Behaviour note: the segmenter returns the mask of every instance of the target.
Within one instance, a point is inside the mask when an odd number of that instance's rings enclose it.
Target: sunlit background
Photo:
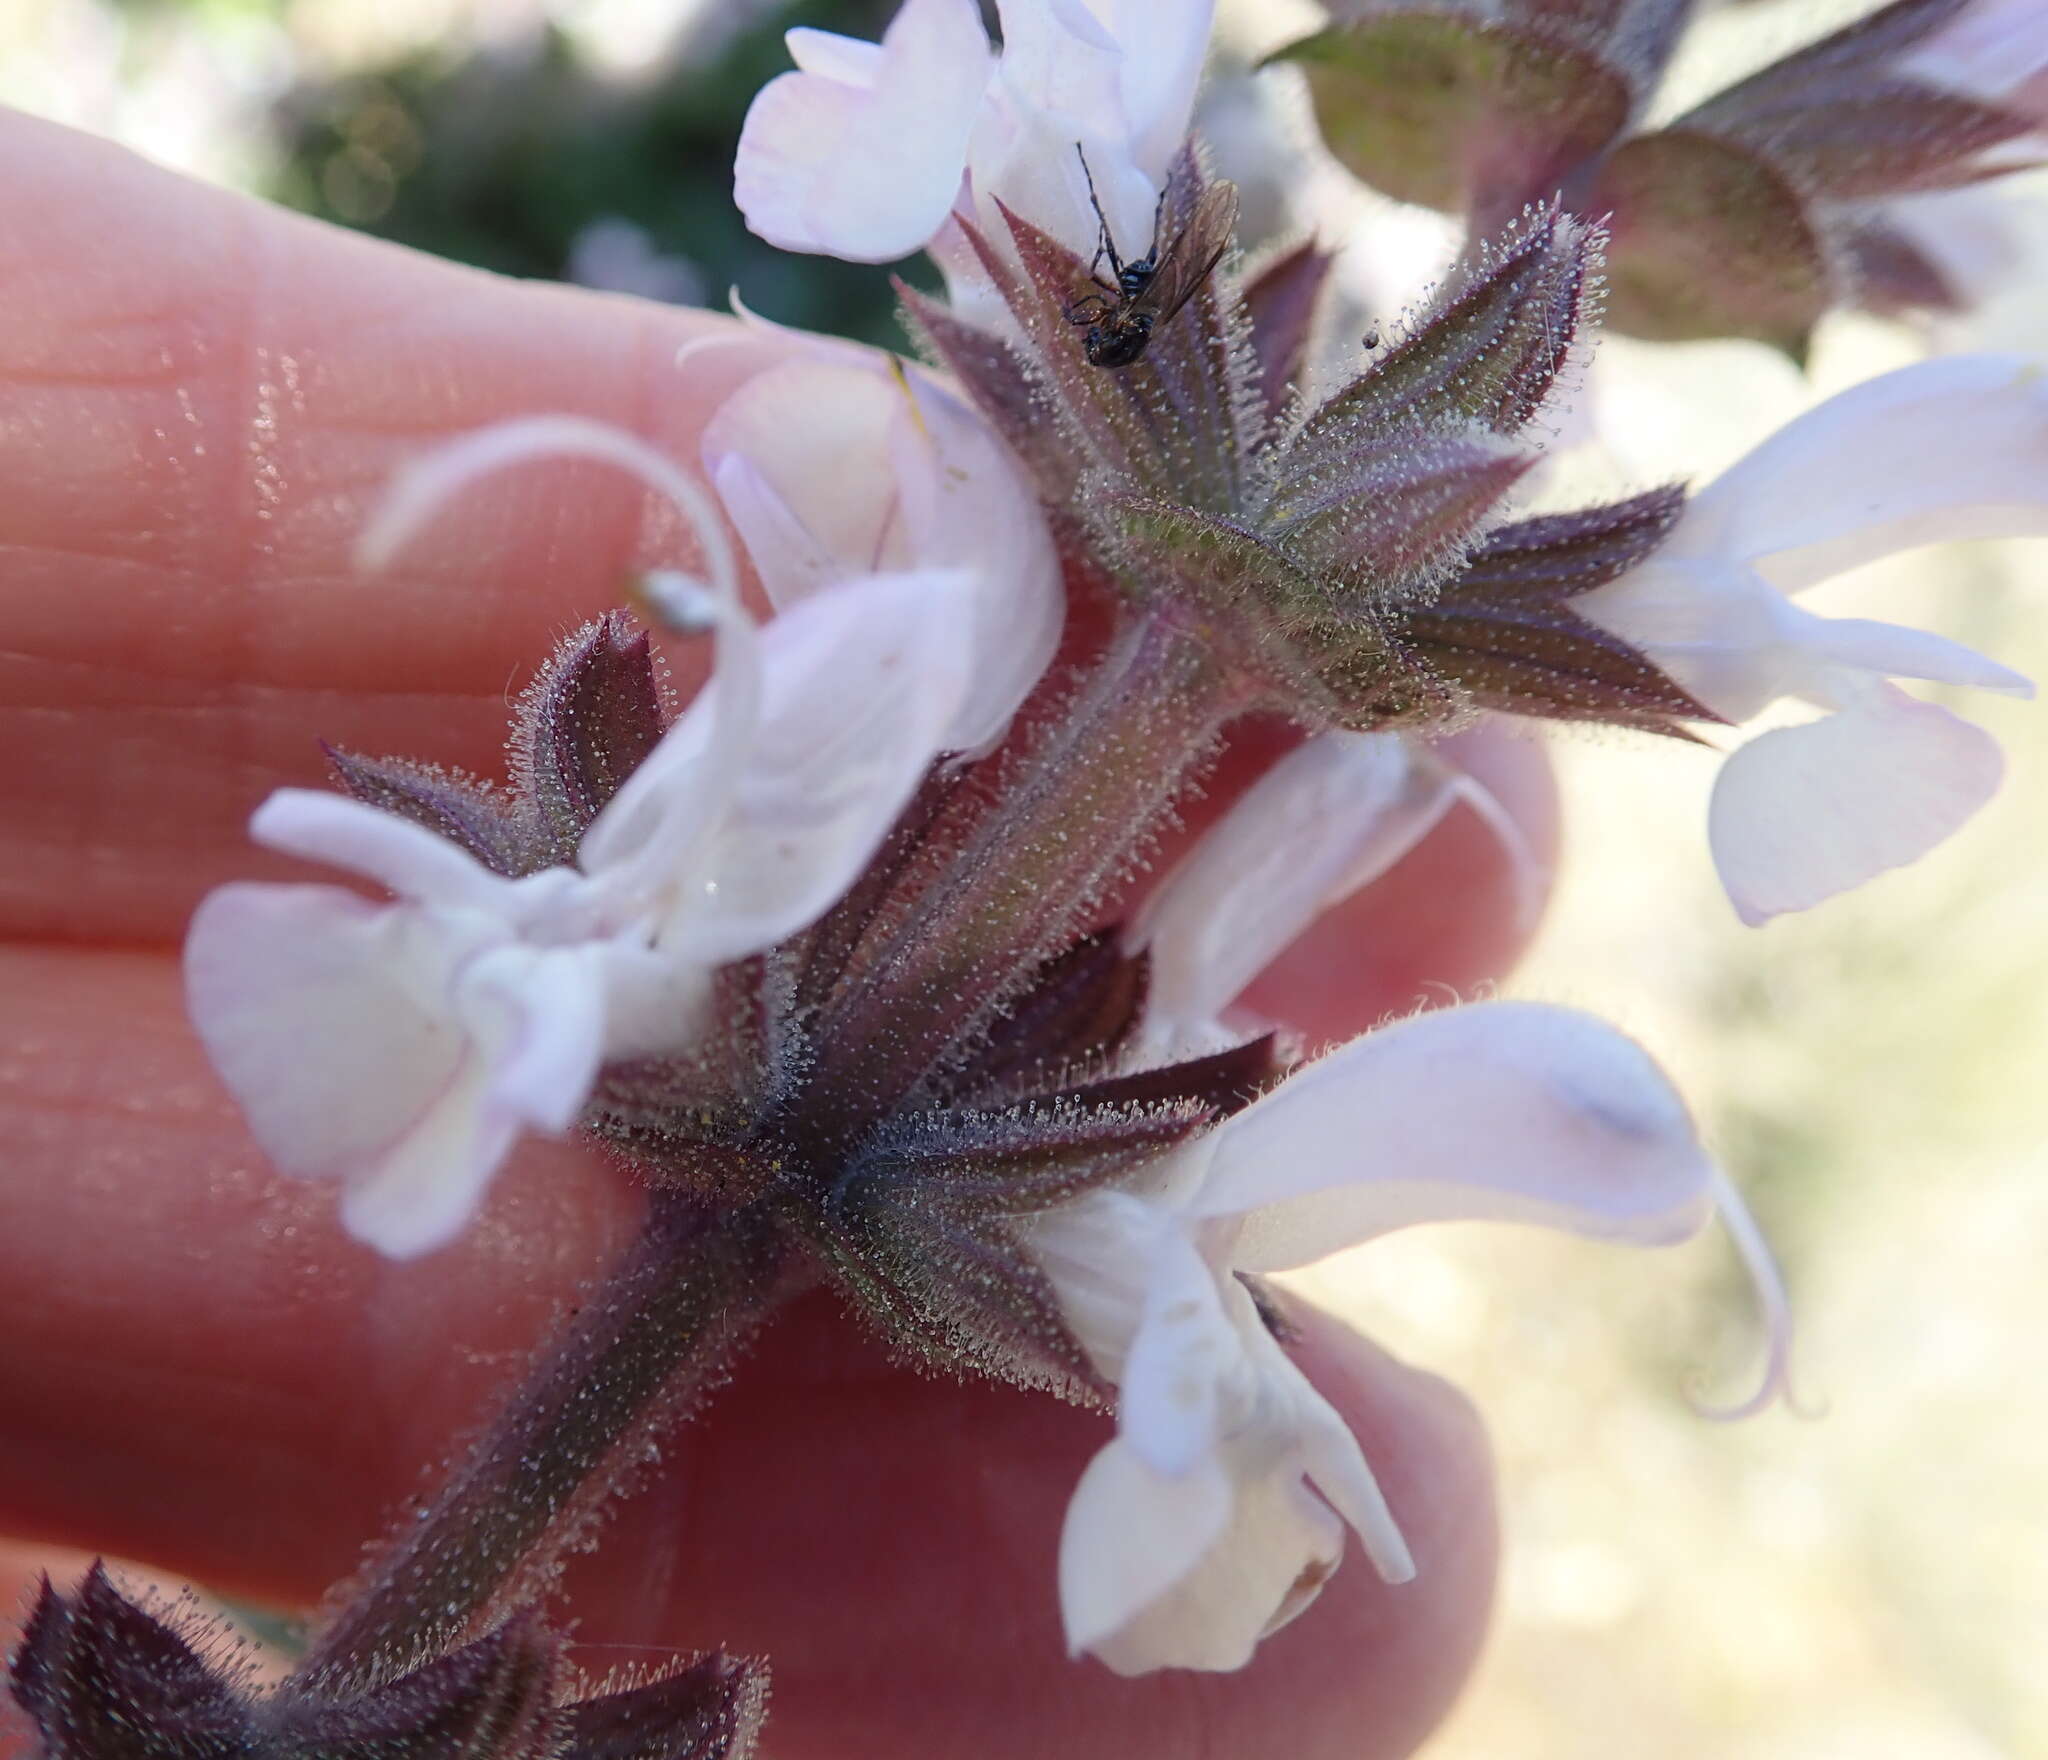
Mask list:
[[[1634,1754],[1721,1760],[1983,1760],[2048,1754],[2048,888],[2048,711],[1980,693],[1954,703],[2005,742],[2011,771],[2000,800],[1934,857],[1808,915],[1743,930],[1715,888],[1703,837],[1713,754],[1620,735],[1558,740],[1568,842],[1550,925],[1510,991],[1590,1007],[1641,1037],[1677,1076],[1782,1254],[1801,1321],[1796,1376],[1806,1415],[1715,1426],[1693,1415],[1688,1386],[1738,1392],[1760,1351],[1751,1305],[1724,1241],[1647,1255],[1496,1228],[1399,1237],[1318,1269],[1312,1286],[1400,1351],[1467,1386],[1490,1418],[1501,1459],[1508,1562],[1495,1633],[1475,1687],[1429,1753],[1436,1760],[1569,1760]],[[794,22],[877,36],[891,0],[785,6],[753,0],[10,0],[0,8],[0,99],[121,140],[164,163],[469,262],[673,299],[719,304],[730,287],[770,317],[887,342],[895,334],[884,272],[777,254],[745,232],[730,204],[731,145],[750,93],[785,64],[779,32]],[[1817,397],[1926,352],[1927,335],[1863,318],[1828,323],[1806,375],[1758,346],[1604,344],[1564,434],[1597,436],[1558,464],[1556,494],[1707,477]],[[1280,76],[1222,81],[1203,122],[1259,229],[1315,227],[1353,246],[1343,285],[1364,320],[1396,316],[1443,247],[1439,224],[1364,197],[1331,165],[1304,176],[1262,143],[1301,124]],[[2048,674],[2047,542],[1957,547],[1867,569],[1812,596],[1813,607],[1937,628],[2034,675]],[[2018,189],[2020,252],[2013,289],[1941,341],[2048,355],[2048,186]],[[1842,16],[1844,4],[1720,8],[1699,64],[1754,63]],[[1227,59],[1246,65],[1312,11],[1248,0],[1225,6]]]

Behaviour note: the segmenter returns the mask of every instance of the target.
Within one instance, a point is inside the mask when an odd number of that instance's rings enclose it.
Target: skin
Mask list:
[[[621,478],[584,465],[533,467],[471,491],[385,576],[355,574],[347,545],[392,467],[441,438],[517,413],[567,410],[625,426],[686,463],[717,401],[773,349],[674,355],[727,320],[477,275],[178,180],[90,137],[2,117],[0,333],[0,1075],[0,1495],[0,1596],[58,1546],[104,1551],[281,1608],[309,1607],[469,1424],[553,1312],[629,1235],[635,1195],[615,1171],[570,1144],[528,1145],[461,1244],[416,1264],[391,1265],[339,1234],[330,1191],[270,1175],[183,1022],[176,948],[194,902],[221,880],[292,872],[245,843],[245,816],[275,786],[325,784],[317,740],[496,770],[507,691],[572,623],[613,603],[628,567],[690,560],[688,537]],[[1420,1560],[1419,1581],[1390,1590],[1354,1554],[1314,1608],[1237,1675],[1122,1679],[1062,1654],[1053,1578],[1060,1512],[1106,1420],[1003,1388],[914,1378],[816,1298],[782,1319],[569,1579],[567,1599],[595,1671],[715,1643],[774,1658],[773,1752],[780,1757],[1273,1754],[1370,1760],[1410,1753],[1448,1706],[1480,1643],[1496,1551],[1485,1442],[1463,1399],[1318,1315],[1304,1315],[1303,1361],[1359,1433]],[[1319,1039],[1363,1029],[1434,981],[1466,989],[1503,971],[1518,949],[1505,858],[1460,814],[1397,870],[1323,920],[1261,982],[1252,1003]],[[1552,800],[1536,749],[1480,738],[1473,755],[1547,848]],[[1278,735],[1247,734],[1196,820],[1270,760]]]

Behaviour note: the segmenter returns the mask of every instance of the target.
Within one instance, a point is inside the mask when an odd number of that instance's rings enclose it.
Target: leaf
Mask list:
[[[1325,140],[1344,165],[1388,196],[1450,212],[1467,212],[1484,231],[1528,203],[1548,200],[1627,126],[1634,98],[1628,76],[1594,48],[1529,25],[1450,15],[1437,10],[1382,11],[1295,43],[1273,57],[1303,66]]]
[[[1716,96],[1709,106],[1727,105],[1739,109],[1763,99],[1789,98],[1801,90],[1831,87],[1841,76],[1870,72],[1916,47],[1969,6],[1973,0],[1896,0],[1772,63]]]
[[[1693,0],[1503,0],[1502,17],[1548,39],[1563,41],[1599,54],[1630,80],[1638,105],[1652,92],[1692,11]]]
[[[1950,188],[1982,180],[1986,173],[1977,161],[1987,150],[2030,133],[2031,119],[1954,93],[1938,91],[1905,79],[1842,75],[1846,89],[1827,90],[1814,81],[1772,103],[1758,98],[1739,108],[1719,99],[1684,117],[1677,126],[1713,133],[1765,155],[1808,192],[1836,201],[1851,201]]]
[[[561,1723],[554,1695],[560,1673],[559,1646],[533,1615],[519,1615],[480,1638],[397,1677],[343,1697],[326,1698],[311,1692],[280,1698],[269,1719],[285,1738],[278,1746],[296,1760],[410,1760],[410,1756],[449,1756],[451,1760],[554,1760]]]
[[[1047,418],[1044,395],[1035,387],[1027,364],[1008,341],[955,318],[944,304],[900,282],[896,285],[906,323],[937,365],[961,385],[981,413],[1023,463],[1046,501],[1057,504],[1071,495],[1084,461]]]
[[[1796,106],[1803,99],[1819,99],[1853,89],[1856,81],[1880,74],[1892,63],[1920,45],[1969,6],[1973,0],[1896,0],[1770,63],[1696,107],[1690,117],[1711,117],[1713,125]]]
[[[1840,239],[1840,246],[1853,273],[1858,304],[1883,316],[1915,311],[1957,312],[1965,308],[1965,297],[1946,272],[1899,229],[1874,216],[1858,223]]]
[[[1532,518],[1500,526],[1483,541],[1454,582],[1447,586],[1438,604],[1447,609],[1473,602],[1563,599],[1604,584],[1646,559],[1664,542],[1683,509],[1686,494],[1673,484],[1607,505]]]
[[[1561,605],[1545,607],[1529,605],[1456,611],[1427,607],[1401,617],[1397,640],[1420,662],[1455,682],[1478,708],[1558,720],[1605,722],[1676,734],[1678,720],[1719,721],[1638,650]]]
[[[894,1211],[941,1211],[953,1215],[1024,1215],[1064,1202],[1104,1185],[1117,1183],[1191,1139],[1218,1116],[1204,1101],[1178,1099],[1170,1104],[1101,1103],[1059,1093],[992,1112],[958,1107],[901,1116],[887,1123],[851,1156],[840,1182],[842,1204],[852,1214],[873,1219]]]
[[[1568,599],[1612,580],[1653,553],[1672,529],[1684,504],[1683,490],[1668,486],[1605,506],[1520,521],[1493,532],[1434,602],[1398,616],[1396,640],[1460,686],[1479,707],[1552,719],[1601,721],[1678,734],[1677,721],[1718,719],[1636,648],[1570,610]]]
[[[1128,575],[1150,596],[1192,605],[1230,623],[1211,638],[1220,660],[1277,680],[1293,679],[1303,665],[1289,638],[1314,622],[1353,616],[1353,607],[1338,604],[1330,593],[1298,565],[1242,524],[1171,504],[1135,496],[1104,496],[1099,512],[1113,534]]]
[[[1807,204],[1780,168],[1747,147],[1693,130],[1671,129],[1629,140],[1609,158],[1586,201],[1589,209],[1610,214],[1608,321],[1619,330],[1657,342],[1736,336],[1767,342],[1803,359],[1807,336],[1838,295],[1839,280]]]
[[[359,801],[410,820],[452,840],[494,873],[515,877],[548,865],[547,856],[536,853],[521,817],[499,794],[468,778],[409,760],[371,758],[330,746],[322,746],[330,768],[343,790]]]
[[[1307,571],[1387,603],[1405,603],[1425,596],[1471,550],[1478,528],[1512,486],[1535,463],[1535,453],[1477,427],[1371,450],[1361,447],[1339,466],[1286,484],[1285,498],[1261,526],[1264,539]]]
[[[240,1694],[182,1633],[122,1596],[97,1560],[70,1597],[57,1592],[46,1576],[9,1670],[9,1688],[42,1737],[43,1760],[233,1760],[251,1751],[252,1724]]]
[[[1149,374],[1142,377],[1137,367],[1114,373],[1091,365],[1085,357],[1083,327],[1065,316],[1079,301],[1099,293],[1082,259],[1023,218],[1002,210],[1025,276],[1025,289],[1011,306],[1030,347],[1031,359],[1060,419],[1064,442],[1075,455],[1078,475],[1090,467],[1133,482],[1161,486],[1171,480],[1139,393],[1153,389]],[[997,256],[992,246],[978,244],[985,264]],[[977,241],[973,228],[962,228]]]
[[[1835,201],[1864,200],[1973,182],[1988,174],[1978,161],[1987,150],[2032,132],[2033,119],[1993,103],[1923,83],[1898,70],[1900,61],[1963,12],[1965,0],[1899,0],[1771,64],[1696,107],[1673,126],[1713,134],[1764,155],[1807,194]]]
[[[1058,1096],[1048,1096],[1043,1104],[1066,1103],[1084,1107],[1196,1104],[1212,1109],[1220,1119],[1242,1109],[1278,1083],[1294,1064],[1284,1041],[1276,1034],[1268,1034],[1224,1051],[1100,1081]]]
[[[713,1651],[692,1657],[668,1674],[630,1689],[574,1703],[567,1708],[560,1760],[749,1760],[765,1715],[770,1672],[764,1662]]]
[[[1361,443],[1392,444],[1396,437],[1450,424],[1478,423],[1504,435],[1516,432],[1536,413],[1561,370],[1587,312],[1590,282],[1600,258],[1602,234],[1552,208],[1526,214],[1460,273],[1410,335],[1387,348],[1361,375],[1315,408],[1270,466],[1269,505],[1283,504],[1292,484],[1343,464]]]
[[[1114,1391],[1095,1371],[1069,1327],[1052,1281],[1000,1217],[941,1213],[893,1216],[875,1240],[875,1261],[890,1273],[893,1289],[904,1298],[908,1326],[900,1320],[890,1331],[895,1340],[934,1366],[955,1374],[978,1373],[1084,1404],[1107,1406]]]
[[[1142,1015],[1147,985],[1145,955],[1127,956],[1120,950],[1118,929],[1110,928],[1088,935],[1043,965],[1027,989],[995,1027],[987,1045],[948,1082],[949,1090],[962,1100],[1031,1078],[1056,1084],[1072,1071],[1105,1062],[1127,1041]]]
[[[1090,364],[1084,348],[1089,321],[1081,306],[1104,293],[1082,258],[998,202],[1022,276],[969,225],[961,228],[997,280],[1025,337],[1033,368],[1085,477],[1092,473],[1213,511],[1226,512],[1241,504],[1250,451],[1263,423],[1240,313],[1226,275],[1205,271],[1176,314],[1159,318],[1141,359],[1117,369]],[[1161,238],[1173,242],[1198,219],[1229,211],[1229,187],[1210,180],[1186,148],[1169,171],[1159,223]]]
[[[1269,419],[1278,417],[1294,392],[1306,361],[1335,256],[1310,238],[1272,258],[1246,282],[1242,298],[1251,323],[1251,343],[1258,369],[1260,394]]]
[[[511,740],[514,783],[557,861],[569,862],[591,821],[659,742],[668,725],[647,635],[616,611],[585,625],[557,650],[519,699]]]

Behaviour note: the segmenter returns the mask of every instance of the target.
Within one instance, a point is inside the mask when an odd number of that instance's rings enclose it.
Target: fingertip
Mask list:
[[[1496,1544],[1488,1451],[1470,1405],[1440,1381],[1408,1369],[1320,1314],[1304,1318],[1303,1362],[1357,1432],[1404,1524],[1421,1571],[1413,1583],[1382,1584],[1355,1543],[1320,1600],[1233,1675],[1169,1671],[1130,1680],[1067,1654],[1059,1625],[1055,1563],[1065,1503],[1112,1420],[999,1385],[937,1381],[892,1364],[833,1302],[807,1302],[770,1333],[704,1430],[681,1440],[662,1479],[624,1511],[613,1543],[570,1576],[586,1666],[598,1671],[618,1658],[605,1647],[659,1632],[684,1649],[715,1644],[768,1656],[774,1672],[773,1744],[785,1760],[966,1753],[988,1760],[1196,1753],[1287,1754],[1291,1760],[1390,1760],[1409,1753],[1447,1708],[1476,1656],[1489,1601]]]

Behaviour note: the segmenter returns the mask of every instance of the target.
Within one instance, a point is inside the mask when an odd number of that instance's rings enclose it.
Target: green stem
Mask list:
[[[657,1188],[643,1232],[625,1258],[554,1341],[432,1502],[395,1537],[309,1651],[299,1676],[324,1687],[387,1679],[470,1637],[542,1590],[564,1552],[631,1476],[654,1436],[687,1417],[784,1292],[773,1230],[754,1212],[713,1218]]]
[[[916,1095],[959,1046],[972,1042],[1062,938],[1078,931],[1114,884],[1132,872],[1169,813],[1215,750],[1221,727],[1243,705],[1201,645],[1165,617],[1147,616],[1127,625],[1048,727],[996,777],[997,803],[928,886],[819,1024],[812,1108],[856,1126]]]

